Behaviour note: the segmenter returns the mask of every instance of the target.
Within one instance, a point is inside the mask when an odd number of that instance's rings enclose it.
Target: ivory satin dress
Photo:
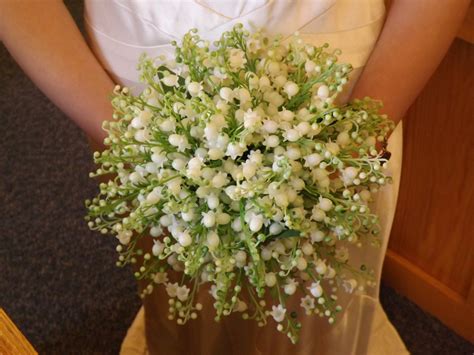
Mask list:
[[[248,28],[265,27],[268,32],[289,35],[298,30],[304,41],[319,46],[326,42],[342,51],[339,61],[349,63],[355,68],[340,101],[347,99],[375,44],[385,21],[384,0],[234,0],[191,0],[187,1],[157,0],[86,0],[84,13],[89,44],[104,67],[117,82],[138,91],[140,87],[136,65],[139,55],[146,51],[150,56],[173,55],[172,40],[178,40],[191,28],[198,27],[201,37],[211,40],[217,39],[222,32],[241,22]],[[129,330],[120,350],[124,354],[249,355],[282,355],[291,354],[350,355],[355,354],[396,355],[409,353],[397,332],[388,319],[379,301],[379,285],[364,295],[349,295],[340,289],[338,296],[344,311],[340,313],[334,325],[329,325],[326,318],[315,316],[304,316],[297,296],[287,308],[298,310],[303,324],[298,344],[293,345],[285,335],[278,332],[272,321],[265,328],[258,328],[255,321],[244,321],[237,313],[217,323],[213,320],[214,312],[210,295],[203,289],[198,298],[205,308],[196,319],[181,327],[167,318],[167,296],[162,288],[157,287],[152,295],[146,297],[143,306]],[[372,207],[380,215],[382,244],[380,248],[369,247],[360,250],[355,247],[350,248],[351,263],[358,265],[362,263],[376,267],[376,276],[379,281],[396,206],[401,170],[402,146],[402,127],[401,122],[390,137],[388,149],[392,154],[388,167],[394,181],[379,192]]]

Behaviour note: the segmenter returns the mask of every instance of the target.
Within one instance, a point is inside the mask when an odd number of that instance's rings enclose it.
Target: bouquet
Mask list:
[[[335,292],[341,287],[348,292],[361,292],[374,285],[374,272],[368,266],[351,266],[348,245],[368,246],[378,244],[378,217],[370,212],[369,205],[374,192],[392,179],[384,174],[388,158],[382,148],[394,123],[379,112],[382,103],[367,98],[339,106],[335,100],[347,82],[352,66],[338,63],[339,50],[329,51],[327,43],[319,47],[304,43],[297,33],[285,42],[281,36],[268,36],[261,30],[251,34],[239,24],[212,44],[200,38],[196,30],[189,31],[175,47],[175,59],[143,56],[139,60],[140,79],[147,87],[138,95],[133,95],[127,87],[115,87],[112,102],[115,111],[112,121],[104,121],[106,151],[93,153],[99,167],[90,177],[106,175],[110,181],[101,183],[99,196],[86,202],[89,228],[118,237],[118,266],[137,263],[136,278],[149,281],[141,297],[153,292],[154,287],[164,286],[169,297],[169,319],[181,324],[196,318],[203,307],[195,298],[201,287],[207,286],[215,308],[216,321],[237,311],[245,319],[253,319],[261,326],[274,321],[278,329],[296,343],[301,326],[298,310],[287,310],[288,298],[298,297],[303,313],[324,316],[332,324],[341,308]],[[143,238],[153,238],[153,248],[148,251],[142,249],[139,242]],[[180,282],[170,282],[170,273],[180,273]]]

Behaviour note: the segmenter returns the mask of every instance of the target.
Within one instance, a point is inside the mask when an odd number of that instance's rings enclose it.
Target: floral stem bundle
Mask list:
[[[90,176],[108,175],[111,180],[100,184],[100,195],[87,202],[89,228],[118,237],[119,266],[139,262],[135,277],[149,282],[142,295],[150,294],[159,285],[165,288],[169,298],[169,319],[182,324],[197,317],[203,306],[194,300],[201,287],[207,287],[213,300],[217,320],[233,313],[257,321],[259,326],[275,321],[278,329],[296,343],[301,326],[299,315],[301,311],[326,317],[331,324],[341,310],[336,293],[340,287],[349,292],[360,292],[375,285],[373,269],[351,265],[347,245],[352,244],[366,247],[378,244],[378,217],[370,212],[369,204],[375,191],[392,180],[383,173],[387,165],[386,151],[377,147],[385,144],[394,123],[379,112],[382,103],[367,98],[339,106],[335,100],[347,82],[352,66],[337,63],[338,51],[328,52],[328,44],[318,47],[304,43],[296,33],[288,42],[260,31],[251,34],[239,24],[211,45],[192,30],[176,46],[175,59],[141,57],[138,67],[146,87],[139,95],[133,95],[128,88],[116,87],[112,101],[115,111],[114,120],[104,122],[107,150],[93,154],[99,169]],[[287,300],[292,297],[300,298],[301,310],[287,309]],[[139,247],[141,238],[153,238],[153,247],[147,251]],[[179,282],[170,281],[171,272],[180,274]]]

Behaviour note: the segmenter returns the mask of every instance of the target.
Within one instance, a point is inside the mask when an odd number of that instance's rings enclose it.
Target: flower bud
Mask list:
[[[311,294],[316,298],[318,298],[322,296],[323,292],[323,290],[319,283],[319,282],[315,283],[311,283],[313,284],[307,289],[309,289]]]
[[[271,272],[265,275],[265,283],[268,287],[272,287],[275,286],[277,280],[275,274]]]
[[[224,87],[220,89],[219,94],[221,98],[228,102],[232,101],[234,97],[233,90],[227,87]]]
[[[257,232],[262,228],[263,224],[263,217],[260,215],[253,215],[251,219],[249,225],[250,230],[254,232]]]
[[[324,99],[328,98],[329,94],[329,90],[328,86],[324,85],[323,85],[319,87],[317,91],[317,96],[322,99]]]
[[[299,92],[299,88],[297,84],[291,81],[289,81],[285,83],[284,88],[285,93],[287,94],[289,98],[293,97],[294,96]]]
[[[216,249],[220,242],[220,241],[219,237],[217,233],[213,231],[210,231],[207,235],[207,244],[210,250],[212,251]]]

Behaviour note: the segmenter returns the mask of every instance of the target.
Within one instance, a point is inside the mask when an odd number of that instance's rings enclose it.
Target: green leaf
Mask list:
[[[179,87],[184,87],[185,83],[185,79],[172,70],[163,65],[161,65],[161,66],[157,68],[157,75],[159,79],[162,79],[164,77],[163,73],[160,72],[165,71],[171,72],[170,73],[178,76],[178,81]],[[173,87],[170,87],[163,85],[164,92],[171,92],[173,91]]]
[[[208,165],[209,167],[214,168],[222,166],[223,163],[222,160],[212,160],[214,161],[210,161]]]
[[[300,237],[300,232],[295,230],[286,230],[273,237],[272,239],[278,239],[296,237]]]

